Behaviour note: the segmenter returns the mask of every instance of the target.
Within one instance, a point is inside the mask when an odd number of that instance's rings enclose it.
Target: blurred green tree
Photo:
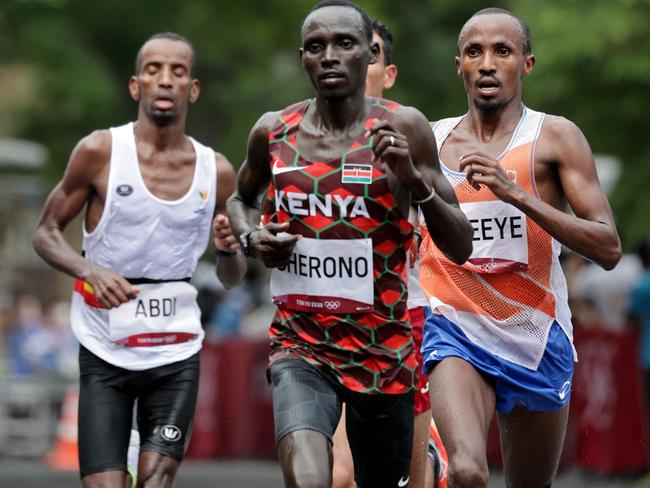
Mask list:
[[[12,135],[38,140],[48,147],[52,156],[47,175],[51,180],[59,177],[75,142],[93,129],[120,124],[135,117],[135,107],[126,89],[137,49],[151,33],[169,30],[183,34],[194,42],[198,57],[197,75],[202,83],[202,97],[190,111],[189,132],[226,155],[237,167],[241,162],[249,129],[260,115],[311,95],[311,87],[301,68],[298,55],[300,23],[313,3],[302,0],[279,0],[230,2],[209,0],[154,0],[95,2],[76,0],[4,0],[0,5],[0,74],[13,70],[31,74],[25,82],[33,87],[31,95],[9,105]],[[454,64],[458,31],[467,18],[481,7],[494,6],[509,8],[531,23],[537,67],[525,84],[525,100],[532,108],[568,117],[582,127],[595,152],[616,155],[624,164],[623,176],[611,198],[627,248],[649,231],[650,198],[645,197],[644,183],[650,180],[650,140],[642,122],[650,109],[650,59],[645,48],[650,48],[650,2],[646,0],[546,0],[464,1],[442,0],[358,0],[359,4],[391,26],[395,37],[395,59],[400,71],[397,85],[387,96],[421,109],[431,120],[464,112],[467,105],[461,82],[456,78]]]

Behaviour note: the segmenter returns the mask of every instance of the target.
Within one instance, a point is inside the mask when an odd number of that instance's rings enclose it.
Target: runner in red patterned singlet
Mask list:
[[[371,291],[374,285],[372,303],[349,303],[353,313],[342,313],[335,309],[328,313],[334,302],[345,308],[345,299],[339,294],[306,297],[299,293],[279,293],[283,278],[272,277],[272,290],[279,310],[270,328],[272,352],[271,361],[288,357],[301,358],[313,364],[327,365],[339,381],[350,390],[365,393],[405,393],[413,388],[416,363],[406,303],[406,252],[411,243],[412,227],[400,211],[389,188],[386,174],[379,161],[372,161],[372,140],[361,132],[350,148],[342,157],[326,162],[309,162],[302,157],[296,143],[298,127],[311,101],[304,101],[283,110],[269,137],[269,152],[273,185],[262,215],[262,222],[290,223],[288,232],[312,239],[370,239],[374,273],[365,275]],[[329,272],[328,266],[338,266],[334,258],[325,256],[318,262],[312,255],[301,271],[300,254],[295,254],[295,262],[290,263],[285,273],[290,280],[298,280],[310,273]],[[377,98],[373,103],[364,126],[368,129],[375,120],[391,121],[398,104]],[[341,267],[342,280],[332,279],[332,283],[344,286],[344,281],[354,279],[357,274]]]
[[[265,114],[254,127],[249,138],[247,157],[239,172],[237,190],[228,203],[230,222],[246,255],[259,258],[272,270],[272,294],[279,309],[271,327],[271,361],[276,439],[287,486],[332,486],[332,437],[345,401],[347,409],[347,426],[358,487],[407,486],[413,426],[413,345],[406,307],[406,251],[413,231],[407,220],[411,199],[422,202],[423,213],[439,244],[454,262],[462,263],[470,253],[471,226],[461,213],[436,160],[435,141],[425,117],[415,109],[363,96],[368,63],[377,60],[377,45],[372,43],[372,21],[361,8],[342,0],[328,0],[317,5],[306,18],[302,28],[301,61],[316,91],[316,98],[293,105],[282,112]],[[261,228],[256,213],[258,198],[268,187],[273,182]]]

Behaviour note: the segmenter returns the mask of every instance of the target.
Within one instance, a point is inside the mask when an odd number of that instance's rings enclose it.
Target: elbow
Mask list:
[[[610,247],[602,258],[598,264],[607,271],[614,269],[619,262],[622,256],[622,249],[620,241],[617,241],[616,245]]]
[[[473,249],[473,230],[469,223],[463,231],[462,235],[458,241],[453,252],[448,253],[447,257],[456,264],[461,265],[465,263],[471,256]]]

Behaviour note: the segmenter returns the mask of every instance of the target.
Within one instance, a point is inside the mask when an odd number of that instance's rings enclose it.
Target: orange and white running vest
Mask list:
[[[474,228],[472,256],[462,267],[447,259],[435,245],[427,232],[423,232],[422,257],[420,272],[421,284],[434,312],[441,314],[460,328],[471,341],[499,357],[533,370],[537,369],[545,350],[550,327],[556,320],[572,343],[572,326],[565,279],[559,261],[561,246],[555,239],[517,208],[500,200],[486,186],[477,191],[468,184],[465,173],[452,171],[441,162],[442,171],[454,189],[461,208]],[[539,198],[534,177],[534,151],[545,114],[525,108],[509,144],[498,159],[508,176],[523,190]],[[439,152],[447,137],[464,117],[464,116],[440,120],[433,128]]]
[[[137,297],[111,310],[103,309],[88,283],[77,280],[71,306],[71,325],[76,336],[82,345],[102,359],[116,366],[131,370],[144,370],[186,359],[200,350],[204,334],[200,321],[200,313],[196,300],[197,290],[186,281],[193,273],[199,259],[207,247],[216,201],[216,162],[213,150],[190,138],[196,155],[195,173],[190,189],[178,200],[162,200],[148,191],[140,171],[132,123],[110,129],[112,141],[110,166],[104,210],[96,228],[89,233],[83,225],[83,251],[87,259],[136,282],[146,281],[136,285],[141,291]]]

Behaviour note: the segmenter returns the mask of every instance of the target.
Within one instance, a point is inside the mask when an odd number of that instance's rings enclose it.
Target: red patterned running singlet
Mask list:
[[[272,291],[278,310],[270,328],[271,362],[286,357],[299,358],[330,371],[344,386],[353,391],[372,394],[401,394],[413,389],[416,362],[407,307],[406,255],[412,236],[412,227],[398,207],[389,187],[387,177],[379,161],[372,161],[372,137],[366,138],[364,129],[343,157],[327,162],[311,162],[302,157],[297,146],[298,127],[311,101],[307,100],[288,107],[280,115],[269,137],[269,161],[273,177],[263,208],[262,222],[290,223],[289,234],[302,234],[288,267],[273,270]],[[370,128],[375,120],[391,121],[399,105],[388,100],[372,99],[372,106],[364,128]]]

